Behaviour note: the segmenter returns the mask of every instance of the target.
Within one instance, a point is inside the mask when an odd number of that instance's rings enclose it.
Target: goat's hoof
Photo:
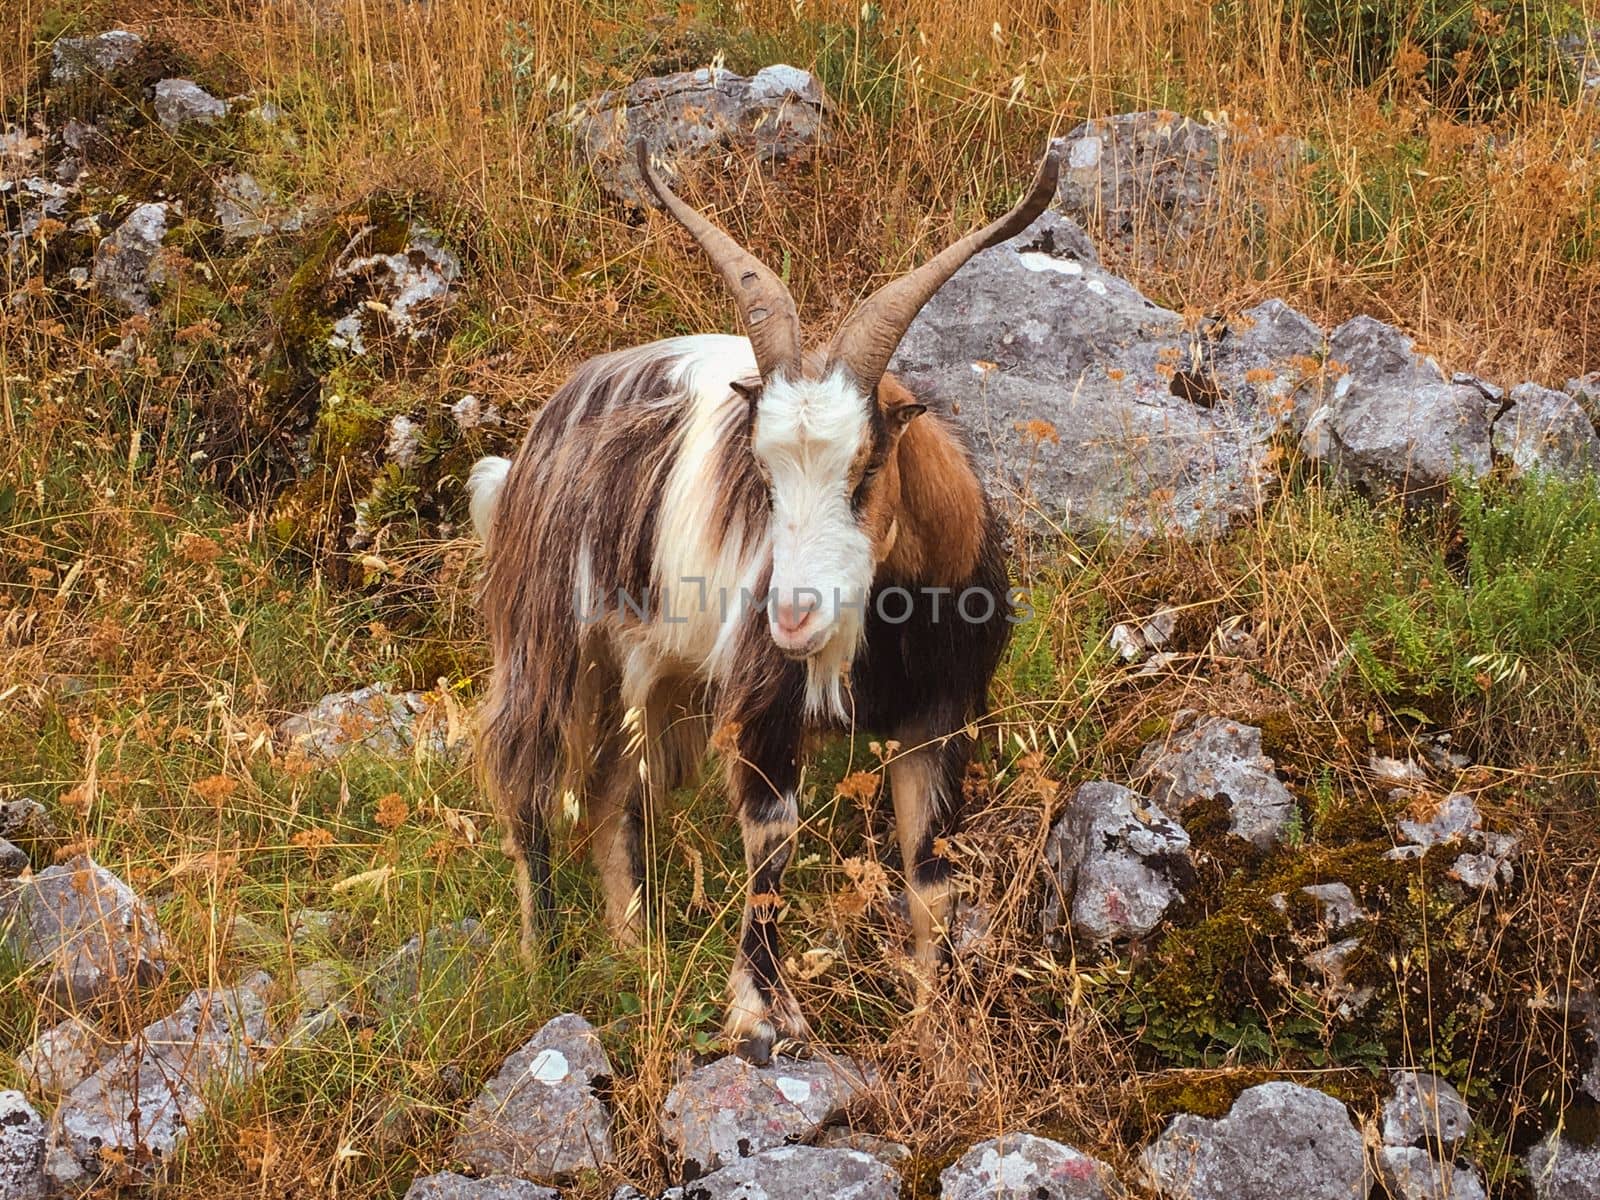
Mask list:
[[[765,1067],[770,1065],[775,1035],[769,1031],[759,1031],[745,1035],[736,1042],[734,1053],[755,1067]]]

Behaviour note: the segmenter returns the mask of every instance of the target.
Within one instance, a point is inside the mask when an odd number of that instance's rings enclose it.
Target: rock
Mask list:
[[[1471,795],[1464,793],[1454,793],[1445,798],[1431,817],[1424,821],[1404,818],[1397,823],[1402,835],[1425,848],[1459,841],[1481,826],[1482,817]]]
[[[896,1171],[913,1155],[908,1146],[879,1135],[837,1127],[823,1130],[814,1143],[820,1147],[853,1150],[870,1155]]]
[[[52,47],[51,83],[58,85],[78,82],[91,78],[108,76],[117,68],[133,61],[143,44],[143,38],[131,31],[116,29],[88,37],[67,37],[58,39]]]
[[[30,863],[27,854],[8,840],[0,838],[0,878],[8,879],[16,877],[29,869]]]
[[[940,1174],[940,1200],[1108,1200],[1122,1194],[1109,1166],[1061,1143],[1027,1134],[1014,1134],[974,1145]]]
[[[279,232],[292,232],[301,228],[302,218],[299,212],[289,212],[248,173],[241,172],[225,176],[218,181],[213,206],[216,221],[226,241],[235,242],[267,236]]]
[[[1592,425],[1600,427],[1600,370],[1582,376],[1568,379],[1564,390],[1572,396]]]
[[[1520,840],[1513,835],[1482,830],[1482,817],[1472,797],[1464,793],[1455,793],[1446,797],[1428,820],[1403,819],[1398,822],[1399,833],[1411,841],[1386,852],[1385,858],[1396,860],[1420,858],[1434,847],[1463,844],[1476,849],[1458,856],[1450,873],[1462,883],[1479,890],[1492,890],[1500,884],[1509,884],[1514,878],[1513,860],[1520,847]]]
[[[1201,719],[1186,728],[1147,745],[1134,768],[1133,778],[1163,810],[1181,815],[1194,803],[1218,799],[1228,806],[1231,832],[1264,850],[1280,838],[1296,814],[1294,799],[1274,773],[1274,762],[1262,753],[1260,729],[1215,715]]]
[[[1497,418],[1492,431],[1493,452],[1510,461],[1514,476],[1537,472],[1573,476],[1589,475],[1600,469],[1600,439],[1591,420],[1571,395],[1524,382],[1510,391],[1510,406]]]
[[[1476,478],[1487,474],[1491,467],[1490,428],[1499,406],[1473,386],[1447,383],[1434,360],[1416,354],[1411,339],[1392,327],[1362,315],[1335,329],[1327,346],[1330,360],[1346,367],[1325,402],[1313,412],[1301,433],[1300,448],[1310,458],[1326,462],[1335,472],[1373,495],[1395,490],[1413,499],[1437,494],[1456,474]]]
[[[395,415],[389,422],[387,439],[384,449],[384,459],[403,468],[412,465],[419,449],[421,430],[415,421],[404,415]]]
[[[497,405],[491,402],[486,404],[473,394],[467,394],[451,405],[450,412],[459,432],[464,433],[482,427],[490,428],[499,426],[501,422],[501,415]]]
[[[337,939],[344,923],[339,913],[331,910],[319,910],[303,908],[292,913],[289,920],[289,938],[297,946],[331,944]]]
[[[147,203],[139,206],[109,235],[100,241],[94,255],[91,277],[101,296],[128,313],[143,314],[151,308],[154,288],[168,280],[169,272],[162,260],[162,242],[166,234],[169,209],[165,203]]]
[[[8,839],[18,837],[31,838],[48,837],[54,833],[54,828],[43,805],[27,796],[0,803],[0,836]]]
[[[114,998],[127,988],[155,982],[165,973],[165,945],[153,911],[115,875],[83,855],[50,867],[17,884],[15,899],[17,919],[9,935],[26,961],[43,979],[36,985],[49,1000],[64,1007],[80,1007]]]
[[[1176,627],[1176,616],[1171,610],[1163,609],[1139,624],[1119,623],[1112,628],[1109,639],[1112,648],[1117,651],[1124,661],[1135,661],[1147,653],[1159,649],[1169,641]]]
[[[737,1159],[729,1165],[683,1186],[668,1189],[660,1200],[863,1200],[898,1200],[900,1193],[899,1175],[890,1167],[872,1156],[853,1150],[793,1145],[776,1147],[750,1157]]]
[[[673,1157],[682,1163],[685,1178],[693,1179],[741,1159],[785,1143],[808,1140],[870,1085],[862,1070],[849,1060],[825,1055],[804,1061],[776,1058],[769,1067],[758,1068],[731,1054],[690,1073],[669,1091],[661,1111],[661,1132]]]
[[[193,992],[173,1014],[150,1025],[102,1067],[72,1090],[55,1114],[51,1138],[90,1177],[109,1172],[114,1179],[157,1178],[219,1089],[247,1084],[257,1073],[259,1052],[272,1046],[266,993],[271,980],[259,972],[233,987]]]
[[[566,1013],[551,1020],[505,1062],[466,1112],[452,1153],[480,1174],[509,1173],[544,1179],[558,1179],[583,1169],[604,1167],[612,1157],[611,1116],[598,1091],[610,1085],[611,1066],[592,1026],[580,1016]]]
[[[8,1200],[42,1200],[47,1194],[47,1182],[44,1170],[46,1139],[44,1123],[20,1091],[0,1091],[0,1196]]]
[[[1384,1106],[1382,1116],[1382,1137],[1385,1145],[1395,1147],[1421,1146],[1426,1140],[1450,1146],[1466,1136],[1472,1125],[1470,1112],[1464,1100],[1452,1085],[1432,1074],[1397,1070],[1390,1075],[1394,1093]]]
[[[636,205],[645,200],[634,162],[633,144],[643,137],[658,169],[669,181],[689,162],[734,150],[771,161],[802,157],[825,140],[825,119],[830,108],[817,81],[809,72],[777,63],[748,78],[722,69],[705,69],[640,80],[621,91],[610,91],[576,105],[566,116],[578,158],[589,165],[606,192]]]
[[[1323,923],[1331,933],[1337,933],[1366,919],[1367,914],[1361,909],[1349,887],[1344,883],[1335,883],[1304,886],[1299,891],[1320,903]]]
[[[1187,831],[1136,793],[1115,783],[1100,781],[1081,784],[1046,840],[1046,861],[1053,876],[1043,917],[1047,931],[1062,926],[1064,908],[1074,929],[1095,940],[1143,936],[1156,926],[1168,908],[1194,880]]]
[[[1350,961],[1362,946],[1361,938],[1353,937],[1335,942],[1305,955],[1302,960],[1304,964],[1319,973],[1323,982],[1323,993],[1326,1000],[1337,1005],[1337,1015],[1342,1019],[1348,1019],[1362,1011],[1375,993],[1375,989],[1369,986],[1356,987],[1348,981]]]
[[[1600,1143],[1582,1146],[1553,1134],[1535,1147],[1527,1155],[1527,1169],[1536,1200],[1600,1200]]]
[[[312,1043],[328,1030],[341,1026],[355,1012],[351,1001],[352,991],[343,972],[336,964],[325,961],[315,961],[297,969],[294,978],[298,1015],[282,1043],[287,1047],[298,1047]]]
[[[1175,532],[1191,536],[1220,533],[1233,519],[1255,513],[1272,481],[1266,442],[1277,421],[1267,384],[1246,386],[1245,377],[1293,382],[1300,351],[1319,351],[1323,338],[1311,327],[1302,346],[1294,321],[1275,319],[1271,310],[1238,331],[1222,328],[1196,359],[1197,339],[1179,314],[1157,307],[1119,277],[1106,272],[1081,229],[1058,213],[1047,212],[1019,236],[973,257],[922,309],[897,350],[890,367],[924,400],[952,414],[967,432],[982,472],[995,495],[1030,502],[1074,531],[1112,530],[1135,538]]]
[[[1379,1149],[1377,1159],[1379,1175],[1394,1200],[1487,1200],[1478,1172],[1469,1165],[1440,1163],[1434,1159],[1427,1150],[1413,1147],[1384,1146]]]
[[[484,1179],[473,1179],[451,1172],[415,1179],[405,1194],[404,1200],[558,1200],[558,1194],[555,1190],[537,1185],[529,1181],[507,1176],[496,1176]]]
[[[75,1015],[42,1032],[17,1057],[19,1069],[35,1093],[48,1097],[55,1097],[69,1092],[107,1061],[119,1049],[94,1025]]]
[[[1142,1162],[1160,1196],[1191,1200],[1341,1200],[1365,1198],[1371,1186],[1361,1136],[1344,1105],[1327,1094],[1286,1082],[1270,1082],[1243,1091],[1226,1117],[1215,1120],[1184,1114],[1173,1119],[1163,1133],[1143,1152]]]
[[[1196,121],[1168,111],[1145,111],[1098,118],[1078,126],[1059,143],[1065,151],[1057,198],[1063,211],[1091,232],[1097,243],[1137,259],[1158,260],[1183,252],[1197,236],[1235,235],[1239,203],[1244,200],[1241,182],[1260,170],[1283,170],[1298,152],[1290,141]]]
[[[169,132],[176,132],[188,124],[211,124],[227,114],[226,102],[212,95],[188,79],[164,79],[154,85],[154,107],[158,122]]]
[[[478,921],[472,918],[465,918],[453,925],[439,926],[412,937],[378,968],[373,977],[372,994],[380,1006],[390,1009],[415,1003],[425,991],[445,981],[462,986],[470,977],[489,942]]]
[[[357,749],[384,756],[400,756],[413,752],[419,719],[433,716],[434,703],[426,692],[391,693],[387,684],[376,684],[350,691],[325,695],[309,708],[282,721],[278,728],[279,735],[292,746],[318,758],[337,759]],[[426,731],[424,745],[431,753],[444,754],[448,749],[443,730],[434,725]]]
[[[454,302],[456,285],[463,275],[460,260],[421,225],[410,224],[403,246],[395,253],[357,253],[378,230],[372,224],[358,231],[333,263],[333,279],[340,288],[361,297],[334,320],[328,344],[358,356],[368,353],[368,339],[389,332],[414,343],[434,333],[434,317]]]

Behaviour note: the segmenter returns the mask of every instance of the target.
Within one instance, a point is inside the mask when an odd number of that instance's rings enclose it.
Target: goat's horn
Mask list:
[[[1055,192],[1059,170],[1059,150],[1053,146],[1047,153],[1029,192],[1011,211],[985,227],[959,239],[921,267],[881,287],[848,318],[833,339],[829,349],[828,361],[846,366],[864,388],[870,390],[880,381],[898,344],[921,308],[964,263],[978,252],[1021,232],[1048,206]]]
[[[775,372],[798,364],[801,350],[800,325],[795,303],[781,279],[708,219],[680,199],[653,171],[644,139],[635,142],[635,155],[638,174],[662,206],[696,239],[724,280],[736,300],[763,380],[770,378]]]

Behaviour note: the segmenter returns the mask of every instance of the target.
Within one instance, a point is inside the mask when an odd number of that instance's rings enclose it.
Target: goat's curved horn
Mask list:
[[[919,311],[935,293],[973,254],[1020,233],[1048,206],[1055,192],[1059,170],[1059,150],[1054,146],[1047,152],[1029,192],[1011,211],[990,224],[959,239],[922,266],[881,287],[849,317],[830,343],[828,361],[846,366],[865,389],[874,388],[886,370],[893,353]]]
[[[641,138],[634,145],[638,174],[662,206],[697,240],[736,299],[763,381],[782,369],[798,365],[801,351],[800,325],[795,303],[781,279],[723,231],[683,201],[657,177],[650,164],[646,142]]]

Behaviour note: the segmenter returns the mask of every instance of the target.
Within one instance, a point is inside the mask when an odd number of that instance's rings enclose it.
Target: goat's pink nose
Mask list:
[[[780,598],[776,606],[774,616],[777,629],[786,636],[801,633],[810,622],[818,606],[817,597],[806,594],[800,594],[786,598]]]

